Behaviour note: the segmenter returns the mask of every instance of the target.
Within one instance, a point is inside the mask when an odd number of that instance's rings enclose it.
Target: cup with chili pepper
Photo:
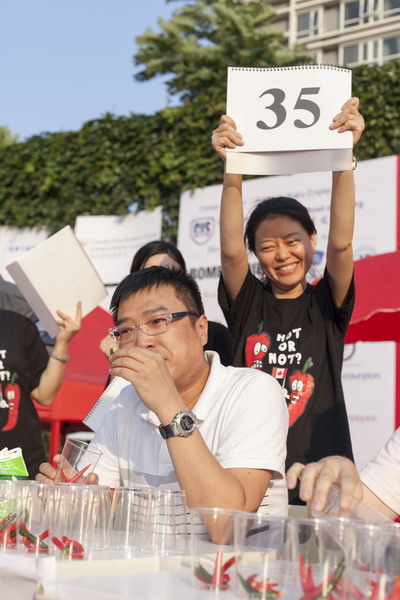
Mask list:
[[[187,572],[189,578],[194,588],[208,591],[207,596],[228,598],[235,594],[235,564],[237,557],[234,545],[234,520],[239,511],[216,508],[190,508],[190,534],[191,564]]]
[[[18,481],[16,485],[16,508],[15,519],[7,529],[9,538],[15,544],[15,549],[19,552],[37,555],[52,555],[54,552],[54,547],[49,541],[49,532],[46,505],[46,485],[32,481]]]
[[[62,451],[60,460],[57,466],[56,473],[54,480],[55,483],[82,483],[89,473],[93,472],[103,453],[92,444],[79,440],[71,439],[67,438]]]
[[[348,598],[350,549],[352,542],[348,519],[293,519],[294,550],[293,555],[293,565],[294,597],[303,600],[319,600],[323,598],[335,599]]]
[[[381,525],[351,521],[349,526],[353,539],[349,561],[349,596],[355,600],[367,598],[371,600],[398,600],[400,596],[400,524],[396,523]]]
[[[77,542],[85,549],[85,556],[88,557],[94,551],[106,549],[107,543],[107,537],[111,506],[111,492],[107,486],[74,484],[68,486],[59,484],[47,485],[48,491],[48,504],[52,506],[54,519],[50,522],[50,528],[54,536],[64,544],[63,548],[56,546],[64,551],[64,558],[70,557],[68,553],[73,550],[74,545],[68,550],[64,549],[65,543],[63,538]]]
[[[14,533],[16,518],[16,481],[6,480],[0,480],[0,551],[6,551],[8,552],[16,549],[16,539]]]
[[[235,567],[237,574],[237,595],[242,598],[287,599],[293,600],[293,571],[292,566],[293,548],[292,524],[291,519],[251,513],[242,513],[235,516],[235,547],[237,558]]]

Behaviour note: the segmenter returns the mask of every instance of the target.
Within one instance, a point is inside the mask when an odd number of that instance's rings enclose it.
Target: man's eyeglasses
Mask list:
[[[144,334],[152,336],[167,332],[172,322],[173,322],[187,316],[192,315],[199,319],[199,314],[194,311],[183,311],[167,314],[161,314],[154,316],[143,324],[132,326],[123,326],[115,327],[109,330],[109,333],[113,339],[118,344],[125,344],[136,340],[138,330],[140,329]]]

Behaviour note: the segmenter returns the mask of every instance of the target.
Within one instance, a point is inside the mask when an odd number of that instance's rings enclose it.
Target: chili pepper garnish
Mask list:
[[[400,600],[400,575],[397,575],[394,585],[388,597],[388,600]]]
[[[88,464],[82,469],[70,478],[68,478],[63,469],[60,470],[61,476],[64,482],[67,483],[75,483],[87,470],[91,465],[92,464]]]
[[[65,470],[60,469],[61,476],[63,480],[64,483],[69,483],[70,480],[69,479],[66,475],[64,471]]]
[[[62,559],[68,558],[77,559],[83,559],[85,556],[85,551],[82,545],[78,541],[70,539],[66,536],[62,536],[61,540],[55,536],[53,536],[52,541],[61,552],[60,557]]]
[[[216,558],[212,575],[199,563],[195,564],[194,569],[194,574],[197,579],[213,587],[213,588],[228,589],[231,577],[226,572],[236,561],[236,557],[232,557],[222,565],[222,552],[218,551],[216,557]]]
[[[77,481],[87,470],[91,465],[92,464],[88,464],[69,480],[70,483],[73,483]]]
[[[20,524],[19,527],[19,532],[22,536],[24,544],[27,545],[25,542],[24,538],[27,538],[30,542],[39,548],[40,548],[47,551],[49,548],[47,544],[38,537],[34,536],[31,532],[30,533],[24,524]]]
[[[54,535],[51,539],[54,544],[58,549],[63,550],[65,546],[61,541],[60,539],[55,536]]]
[[[4,517],[0,522],[0,530],[4,530],[12,523],[16,520],[17,514],[15,513],[10,513]]]
[[[264,599],[271,599],[280,597],[282,595],[282,591],[275,589],[279,584],[277,583],[270,583],[268,579],[262,579],[261,581],[257,581],[258,574],[253,574],[246,578],[242,577],[239,573],[239,579],[243,587],[248,594],[252,596],[262,597]]]
[[[302,574],[304,575],[304,561],[303,564],[303,572],[300,560],[300,571],[304,594],[300,600],[324,600],[328,598],[334,589],[340,578],[346,566],[343,558],[333,575],[331,576],[327,585],[324,583],[318,585],[311,588],[312,574],[309,569],[305,580]]]
[[[50,533],[48,529],[44,531],[39,535],[39,539],[42,540],[43,540],[49,537]]]

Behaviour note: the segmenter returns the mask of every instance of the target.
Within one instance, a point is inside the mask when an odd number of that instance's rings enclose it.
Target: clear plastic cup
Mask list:
[[[349,530],[347,526],[348,520],[342,519],[293,519],[294,548],[293,573],[294,593],[293,598],[308,597],[327,597],[332,598],[337,596],[347,598],[348,580]]]
[[[190,508],[191,526],[190,530],[191,564],[189,568],[185,569],[186,579],[193,589],[208,591],[207,597],[226,597],[227,592],[234,593],[236,586],[236,576],[235,564],[237,554],[234,543],[234,520],[239,511],[216,508]]]
[[[380,525],[352,521],[349,525],[353,538],[349,560],[349,598],[375,598],[379,599],[400,598],[400,524]]]
[[[360,500],[353,498],[352,502],[348,510],[344,512],[340,506],[340,488],[334,484],[329,491],[326,504],[323,510],[319,512],[311,511],[312,516],[316,518],[329,517],[340,517],[366,521],[370,523],[381,524],[390,522],[390,520],[385,516],[364,503]]]
[[[288,518],[273,517],[251,513],[238,513],[235,517],[235,539],[237,582],[237,596],[244,598],[254,597],[265,599],[276,597],[283,600],[290,600],[294,599],[293,568],[293,548],[292,521]]]
[[[61,454],[62,458],[58,464],[54,481],[56,483],[74,483],[82,481],[82,478],[93,472],[103,453],[93,445],[80,440],[75,440],[67,438]]]

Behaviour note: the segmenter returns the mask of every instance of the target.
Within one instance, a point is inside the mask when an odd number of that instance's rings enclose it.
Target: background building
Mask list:
[[[391,61],[400,59],[400,0],[336,0],[325,2],[318,2],[314,0],[270,0],[277,13],[275,24],[287,37],[290,46],[303,42],[318,63],[352,66],[369,63],[381,65]]]

